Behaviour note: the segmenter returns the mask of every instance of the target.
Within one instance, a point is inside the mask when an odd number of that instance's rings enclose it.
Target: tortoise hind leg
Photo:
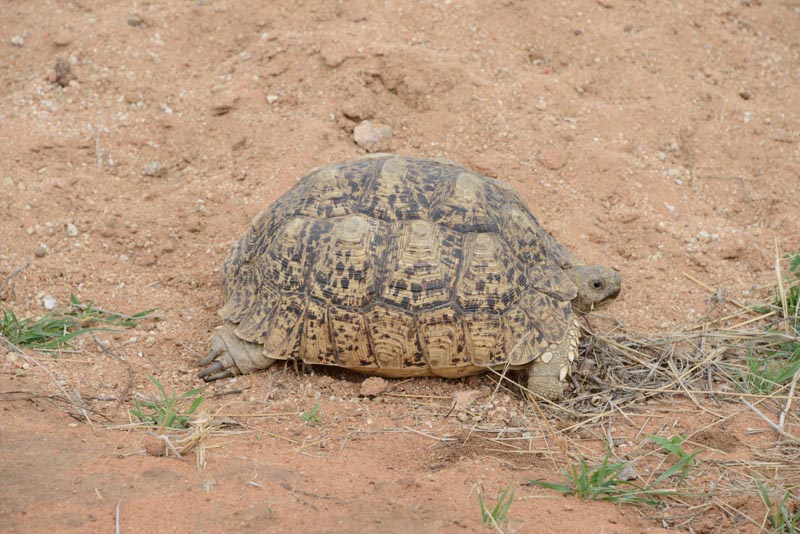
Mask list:
[[[535,360],[529,365],[528,372],[527,395],[531,397],[540,396],[552,401],[557,401],[560,397],[566,384],[566,379],[571,371],[571,364],[578,355],[578,341],[580,333],[580,328],[577,319],[573,319],[571,326],[563,340],[559,343],[553,344]]]
[[[204,368],[197,376],[208,382],[224,378],[248,373],[268,368],[276,360],[267,356],[263,353],[264,348],[261,344],[250,343],[239,338],[235,332],[235,325],[229,323],[217,328],[211,339],[211,347],[208,355],[197,365]]]

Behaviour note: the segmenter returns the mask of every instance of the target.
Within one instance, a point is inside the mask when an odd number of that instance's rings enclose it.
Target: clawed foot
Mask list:
[[[566,382],[560,381],[556,378],[547,376],[536,376],[528,378],[527,390],[525,393],[529,400],[538,400],[542,398],[546,399],[552,402],[558,402],[566,386]]]
[[[562,395],[567,384],[567,378],[570,373],[570,361],[558,363],[545,363],[534,361],[528,375],[526,396],[531,400],[536,397],[542,397],[553,402],[558,402]]]
[[[208,382],[239,375],[266,368],[276,360],[264,356],[262,345],[247,342],[238,337],[234,331],[234,325],[226,324],[215,331],[211,339],[211,346],[208,355],[198,365],[205,368],[198,373],[198,377]]]

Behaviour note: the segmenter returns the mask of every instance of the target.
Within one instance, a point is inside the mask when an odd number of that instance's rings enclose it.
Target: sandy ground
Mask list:
[[[648,332],[671,331],[719,313],[719,301],[750,303],[765,297],[774,281],[775,250],[796,250],[800,245],[797,193],[800,188],[800,5],[796,1],[648,2],[617,0],[542,2],[423,1],[341,2],[2,0],[0,8],[0,280],[24,266],[6,285],[0,306],[23,317],[43,315],[46,296],[65,306],[71,293],[99,307],[129,313],[157,307],[160,316],[125,332],[83,337],[62,356],[0,353],[0,529],[4,532],[111,532],[117,519],[122,532],[474,532],[482,529],[477,492],[490,504],[509,483],[515,494],[504,532],[759,532],[766,511],[747,472],[727,469],[773,448],[776,436],[738,404],[714,407],[721,419],[680,400],[644,404],[633,417],[614,416],[590,431],[564,434],[571,452],[598,456],[608,435],[641,454],[655,449],[640,432],[696,433],[695,442],[712,448],[693,487],[711,492],[725,481],[709,505],[677,512],[582,501],[526,485],[528,479],[560,480],[559,444],[536,411],[511,391],[478,401],[465,418],[450,409],[458,393],[494,388],[491,379],[390,381],[391,392],[372,400],[358,397],[362,377],[336,371],[296,372],[292,367],[212,384],[201,411],[230,421],[182,459],[148,456],[146,430],[128,425],[135,395],[154,396],[147,373],[178,393],[203,385],[194,374],[218,319],[220,262],[254,215],[282,194],[309,168],[365,154],[353,141],[353,127],[366,118],[392,126],[391,152],[449,159],[514,185],[553,235],[584,259],[612,266],[624,275],[624,293],[604,313],[628,329]],[[89,406],[92,423],[54,395]],[[300,418],[318,404],[318,424]],[[660,465],[642,463],[640,478]]]

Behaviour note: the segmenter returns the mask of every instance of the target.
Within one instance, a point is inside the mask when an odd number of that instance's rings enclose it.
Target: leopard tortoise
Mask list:
[[[278,360],[297,359],[309,364],[334,365],[367,374],[389,377],[431,376],[462,377],[493,368],[527,368],[527,389],[549,399],[559,399],[578,350],[579,326],[576,317],[614,299],[620,291],[621,276],[605,266],[583,265],[544,230],[519,196],[511,187],[446,161],[381,154],[314,169],[284,195],[254,218],[248,231],[226,256],[221,277],[226,302],[219,312],[226,322],[213,333],[210,353],[201,363],[200,377],[208,381],[265,369]]]

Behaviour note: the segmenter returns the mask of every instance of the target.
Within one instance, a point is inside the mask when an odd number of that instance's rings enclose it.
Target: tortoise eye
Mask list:
[[[602,281],[600,280],[596,280],[592,282],[592,287],[595,289],[603,289],[604,285]]]

